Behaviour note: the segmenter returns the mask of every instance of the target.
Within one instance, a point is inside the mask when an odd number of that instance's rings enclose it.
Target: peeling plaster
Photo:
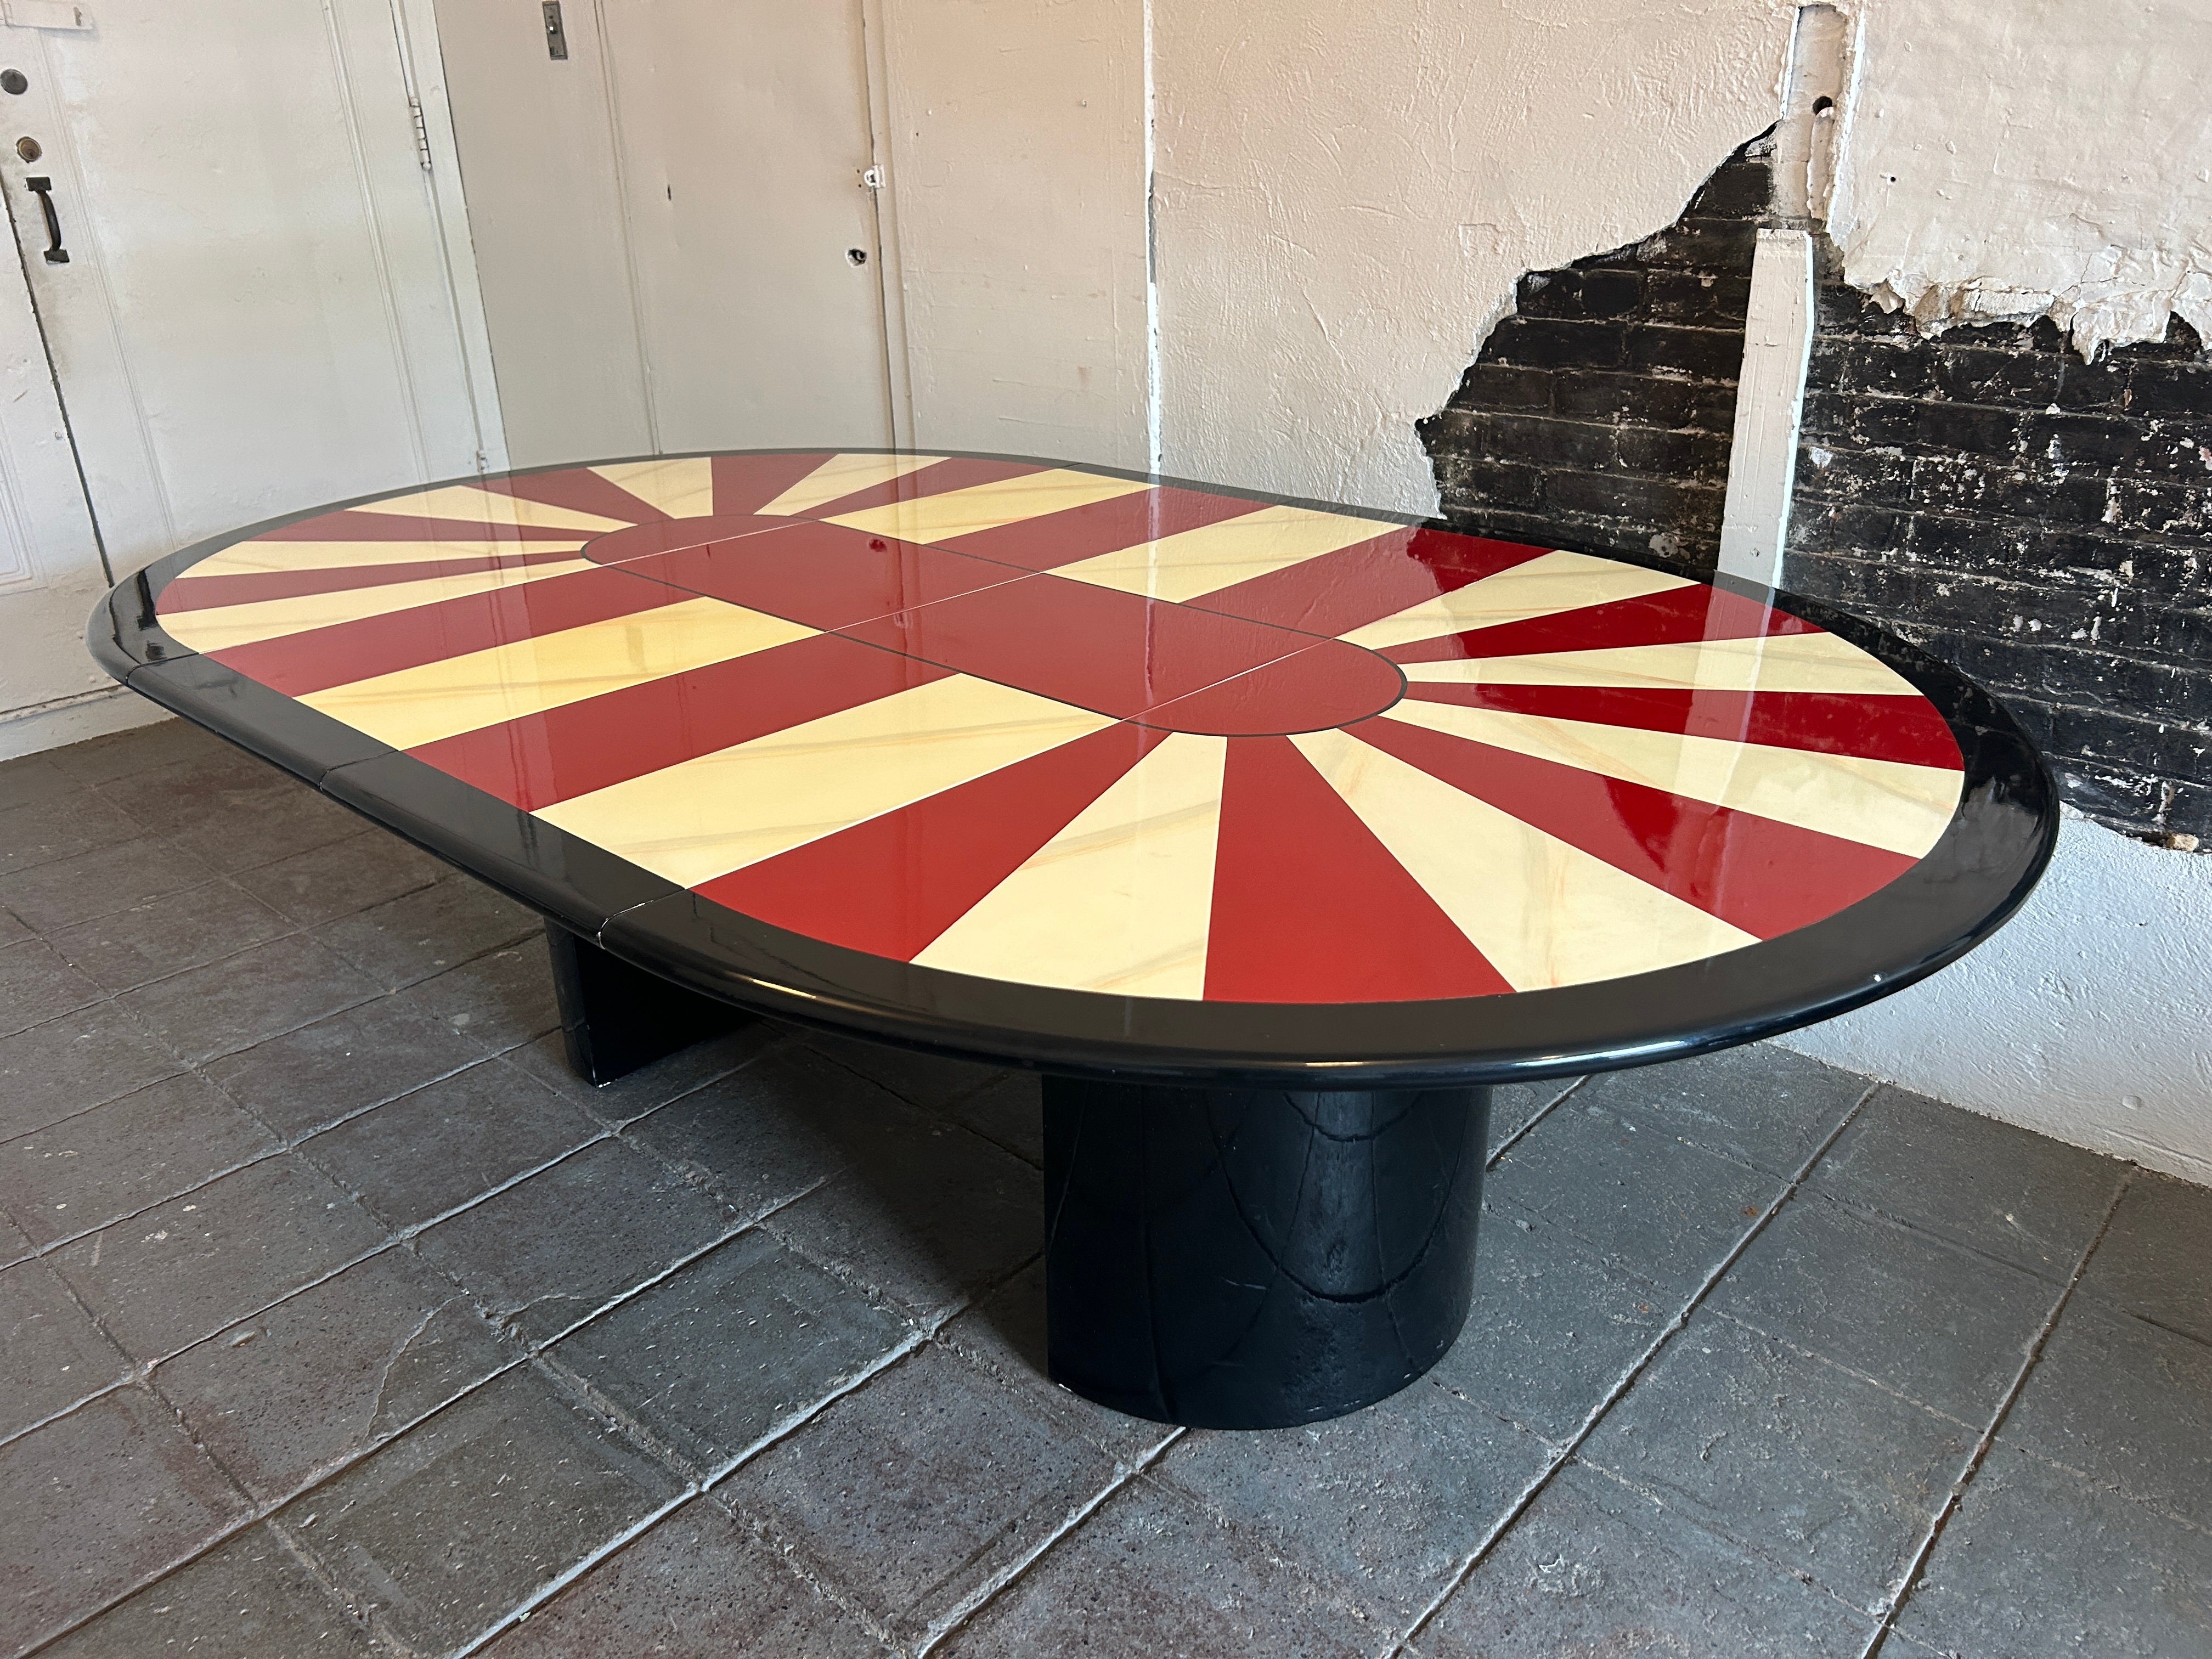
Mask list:
[[[1233,8],[1161,0],[1155,15],[1164,443],[1167,471],[1391,509],[1433,512],[1436,491],[1413,422],[1437,409],[1510,301],[1519,276],[1639,239],[1673,222],[1698,185],[1734,149],[1774,121],[1795,7],[1769,0],[1402,0],[1381,7],[1355,0],[1261,0]]]
[[[1844,256],[1845,281],[1928,326],[2052,317],[2087,358],[2108,344],[2163,338],[2173,313],[2212,338],[2212,110],[2201,97],[2201,67],[2212,58],[2212,9],[2200,0],[2018,0],[2003,5],[1961,7],[1929,0],[1864,0],[1863,56],[1830,223]]]

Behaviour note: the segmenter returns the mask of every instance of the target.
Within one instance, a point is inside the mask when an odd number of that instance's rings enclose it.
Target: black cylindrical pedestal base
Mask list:
[[[1054,1379],[1087,1398],[1138,1417],[1214,1429],[1280,1427],[1340,1415],[1389,1395],[1428,1370],[1455,1339],[1468,1310],[1489,1102],[1487,1088],[1316,1092],[1120,1085],[1048,1077],[1044,1088],[1049,1368]]]

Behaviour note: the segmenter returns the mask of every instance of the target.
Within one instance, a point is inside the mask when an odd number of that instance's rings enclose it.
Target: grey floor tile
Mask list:
[[[423,1255],[462,1285],[500,1328],[532,1341],[544,1341],[728,1234],[737,1222],[732,1212],[661,1161],[618,1140],[603,1140],[428,1231],[417,1241]]]
[[[1032,1073],[1012,1072],[939,1109],[941,1116],[968,1129],[1036,1168],[1043,1164],[1042,1079]]]
[[[1887,1085],[1879,1090],[1814,1172],[1810,1181],[1825,1191],[2049,1277],[2064,1279],[2095,1233],[2124,1168],[2112,1160]]]
[[[186,888],[202,885],[217,878],[210,866],[173,845],[158,838],[141,837],[105,846],[75,856],[42,864],[0,881],[0,901],[41,933],[57,933]]]
[[[501,1341],[455,1285],[404,1248],[386,1249],[212,1337],[156,1368],[155,1384],[222,1466],[258,1500],[274,1500],[297,1491],[313,1477],[402,1431],[507,1364],[518,1350]]]
[[[144,725],[50,750],[46,758],[82,784],[97,787],[139,772],[190,761],[214,763],[229,761],[238,751],[222,738],[188,720],[167,715]]]
[[[744,1215],[758,1214],[826,1180],[848,1166],[889,1124],[926,1121],[914,1109],[878,1086],[800,1046],[776,1048],[734,1074],[657,1111],[628,1132],[634,1139],[686,1165]]]
[[[331,1182],[293,1154],[279,1154],[59,1249],[48,1258],[128,1352],[143,1362],[156,1359],[227,1327],[377,1246],[385,1231]]]
[[[111,1001],[102,1001],[0,1040],[0,1137],[9,1137],[37,1129],[177,1073],[182,1064],[133,1017]]]
[[[1492,1089],[1488,1150],[1493,1156],[1498,1148],[1525,1129],[1566,1091],[1576,1085],[1577,1079],[1547,1079],[1537,1083],[1499,1085]]]
[[[30,938],[0,951],[0,1036],[6,1036],[84,1008],[100,1000],[103,994],[99,987],[59,957],[45,940]]]
[[[120,992],[224,957],[293,931],[292,923],[228,880],[219,880],[134,903],[85,925],[50,933],[49,940],[64,959],[109,992]]]
[[[923,1319],[939,1317],[1006,1278],[1043,1248],[1042,1188],[1040,1170],[959,1127],[903,1115],[885,1119],[868,1138],[854,1146],[851,1168],[772,1217],[765,1225]]]
[[[2212,1347],[2124,1316],[2114,1316],[2077,1299],[2067,1308],[2000,1431],[2000,1439],[2075,1470],[2139,1501],[2212,1532]],[[2199,1260],[2199,1270],[2212,1273],[2212,1263]]]
[[[1899,1581],[1976,1438],[1976,1432],[1717,1316],[1701,1314],[1676,1336],[1584,1443],[1579,1455],[1783,1565],[1801,1570],[1849,1603],[1871,1608]]]
[[[189,1060],[199,1062],[233,1053],[374,996],[380,988],[312,939],[292,934],[128,992],[118,1000],[161,1040]]]
[[[11,1437],[127,1376],[130,1363],[84,1313],[60,1280],[40,1261],[26,1260],[0,1272],[0,1438]]]
[[[133,1387],[103,1395],[0,1449],[0,1559],[9,1563],[8,1594],[0,1599],[0,1651],[18,1652],[80,1620],[198,1550],[246,1513],[246,1502],[151,1395]]]
[[[0,903],[0,947],[12,945],[33,936],[33,930],[12,910]]]
[[[1389,1638],[1237,1528],[1224,1529],[1200,1504],[1141,1478],[1115,1495],[1073,1535],[1062,1540],[933,1653],[968,1659],[1005,1655],[1010,1659],[1090,1659],[1100,1654],[1099,1633],[1109,1632],[1120,1654],[1191,1659],[1231,1655],[1270,1659],[1345,1659],[1380,1650]]]
[[[252,869],[359,832],[362,821],[348,809],[258,758],[240,753],[230,757],[182,763],[134,775],[100,787],[100,797],[155,833],[165,836],[226,873]]]
[[[1868,1079],[1772,1045],[1748,1045],[1685,1060],[1595,1075],[1577,1093],[1577,1104],[1605,1108],[1664,1128],[1696,1145],[1782,1176],[1792,1176],[1872,1086]]]
[[[1525,1656],[1712,1656],[1717,1659],[1857,1658],[1872,1632],[1873,1622],[1772,1564],[1757,1559],[1593,1470],[1571,1463],[1561,1471],[1415,1639],[1423,1659],[1518,1659]]]
[[[2212,1535],[2169,1521],[2118,1495],[2000,1443],[1985,1460],[1939,1540],[1898,1620],[1900,1634],[1941,1653],[1980,1659],[2056,1659],[2094,1654],[2101,1659],[2200,1659],[2212,1649]]]
[[[1551,1221],[1623,1271],[1679,1297],[1702,1284],[1783,1188],[1778,1178],[1693,1146],[1658,1128],[1645,1127],[1605,1109],[1584,1105],[1579,1090],[1526,1139],[1513,1147],[1486,1177],[1486,1226],[1510,1221],[1516,1211],[1534,1222]]]
[[[372,1630],[388,1629],[401,1644],[419,1651],[444,1652],[493,1627],[551,1580],[605,1547],[678,1493],[679,1484],[526,1367],[502,1376],[441,1412],[280,1511],[277,1520],[341,1589],[369,1612]]]
[[[276,1141],[267,1130],[207,1082],[188,1073],[0,1145],[0,1203],[40,1247],[90,1231],[198,1187],[216,1175],[275,1148]]]
[[[799,1034],[805,1045],[880,1085],[915,1105],[934,1110],[988,1085],[1005,1075],[1004,1068],[809,1030]]]
[[[0,1214],[0,1266],[10,1266],[30,1256],[33,1252],[28,1240],[4,1214]]]
[[[843,1389],[912,1334],[904,1323],[755,1229],[732,1240],[663,1282],[568,1335],[550,1351],[551,1358],[700,1472],[714,1470],[790,1419]]]
[[[144,831],[134,819],[103,800],[80,790],[16,805],[6,804],[8,798],[0,795],[0,878],[57,860],[78,857],[96,848],[140,838]]]
[[[283,1136],[295,1138],[368,1108],[384,1103],[484,1060],[483,1050],[445,1025],[389,998],[379,998],[209,1062],[202,1073]]]
[[[858,1621],[705,1500],[695,1500],[680,1508],[481,1650],[486,1659],[637,1659],[643,1655],[762,1655],[781,1659],[865,1659],[890,1654]]]
[[[323,924],[315,929],[315,938],[388,988],[398,989],[543,932],[543,918],[479,883],[458,874],[368,908]]]
[[[0,762],[0,804],[9,808],[39,804],[77,793],[83,788],[83,781],[58,765],[50,754],[28,754]]]
[[[394,1228],[419,1224],[584,1144],[603,1132],[595,1122],[530,1078],[495,1062],[486,1062],[448,1077],[301,1141],[299,1150]]]
[[[269,1528],[256,1525],[128,1598],[40,1653],[41,1659],[147,1659],[167,1654],[238,1655],[257,1659],[320,1659],[320,1656],[372,1656],[376,1650],[364,1630]]]
[[[504,1053],[557,1030],[560,1023],[546,948],[542,934],[535,939],[489,952],[395,994],[395,1002],[440,1021],[489,1053]]]
[[[1051,1382],[1048,1376],[1044,1264],[1041,1257],[939,1330],[937,1339],[975,1364],[981,1365],[1005,1385],[1025,1395],[1032,1408],[1131,1465],[1158,1448],[1173,1431],[1167,1426],[1100,1407]]]
[[[300,925],[311,927],[368,909],[453,875],[453,867],[379,826],[238,874],[239,884]]]
[[[1562,1444],[1570,1439],[1675,1316],[1681,1300],[1613,1270],[1552,1223],[1494,1209],[1482,1217],[1477,1237],[1474,1300],[1461,1336],[1431,1374],[1439,1383]]]
[[[689,1047],[605,1085],[593,1085],[581,1078],[568,1066],[562,1036],[555,1032],[509,1052],[504,1059],[610,1126],[625,1124],[743,1067],[788,1041],[782,1027],[758,1019],[722,1036]]]
[[[2088,1265],[2079,1288],[2079,1297],[2100,1304],[2212,1345],[2212,1188],[2145,1171],[2136,1174]]]
[[[1021,1399],[959,1358],[928,1345],[882,1373],[719,1483],[712,1495],[747,1522],[758,1527],[810,1576],[832,1584],[896,1639],[909,1643],[1059,1530],[1072,1514],[1105,1489],[1116,1475],[1113,1460],[1026,1409]]]
[[[1305,1427],[1255,1433],[1194,1432],[1182,1437],[1153,1467],[1153,1479],[1179,1489],[1338,1589],[1344,1600],[1378,1615],[1377,1625],[1401,1631],[1447,1586],[1453,1574],[1551,1460],[1553,1450],[1534,1435],[1455,1397],[1437,1382],[1425,1378],[1365,1411]]]
[[[1881,1217],[1831,1203],[1812,1192],[1802,1192],[1777,1215],[1715,1289],[1706,1304],[1866,1376],[1925,1405],[1978,1425],[1986,1423],[2009,1389],[2059,1292],[2048,1280]]]

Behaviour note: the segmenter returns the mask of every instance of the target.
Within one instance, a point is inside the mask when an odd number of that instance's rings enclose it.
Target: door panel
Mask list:
[[[21,32],[29,93],[8,101],[8,114],[45,149],[34,163],[0,151],[0,169],[101,530],[118,575],[192,540],[271,514],[477,466],[480,438],[389,0],[228,0],[221,7],[180,7],[164,0],[102,0],[92,33]],[[52,264],[28,177],[49,177],[70,260]]]
[[[89,735],[100,726],[82,722],[92,704],[109,702],[113,687],[83,650],[85,619],[106,585],[47,363],[21,274],[10,261],[0,275],[0,759],[13,757],[59,737]],[[0,54],[13,43],[0,33]]]
[[[888,444],[889,413],[874,204],[860,177],[872,161],[859,0],[602,0],[644,348],[660,447],[670,453],[714,447]]]
[[[550,57],[539,0],[441,0],[437,25],[511,463],[518,467],[649,453],[655,450],[623,229],[623,208],[599,29],[592,0],[563,0],[566,60]]]
[[[440,31],[511,455],[516,465],[638,453],[776,445],[872,446],[890,441],[875,204],[860,179],[872,158],[859,0],[562,0],[566,61],[549,58],[539,0],[440,0]]]

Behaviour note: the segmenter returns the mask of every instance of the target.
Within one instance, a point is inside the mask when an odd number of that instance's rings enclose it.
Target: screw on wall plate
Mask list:
[[[13,69],[0,70],[0,89],[9,94],[20,95],[27,90],[28,82],[21,71]]]
[[[866,265],[868,256],[865,250],[859,248],[848,249],[847,257],[851,264],[856,267]]]
[[[33,162],[39,160],[43,154],[42,148],[34,138],[26,136],[16,141],[15,149],[20,157],[26,162]]]

